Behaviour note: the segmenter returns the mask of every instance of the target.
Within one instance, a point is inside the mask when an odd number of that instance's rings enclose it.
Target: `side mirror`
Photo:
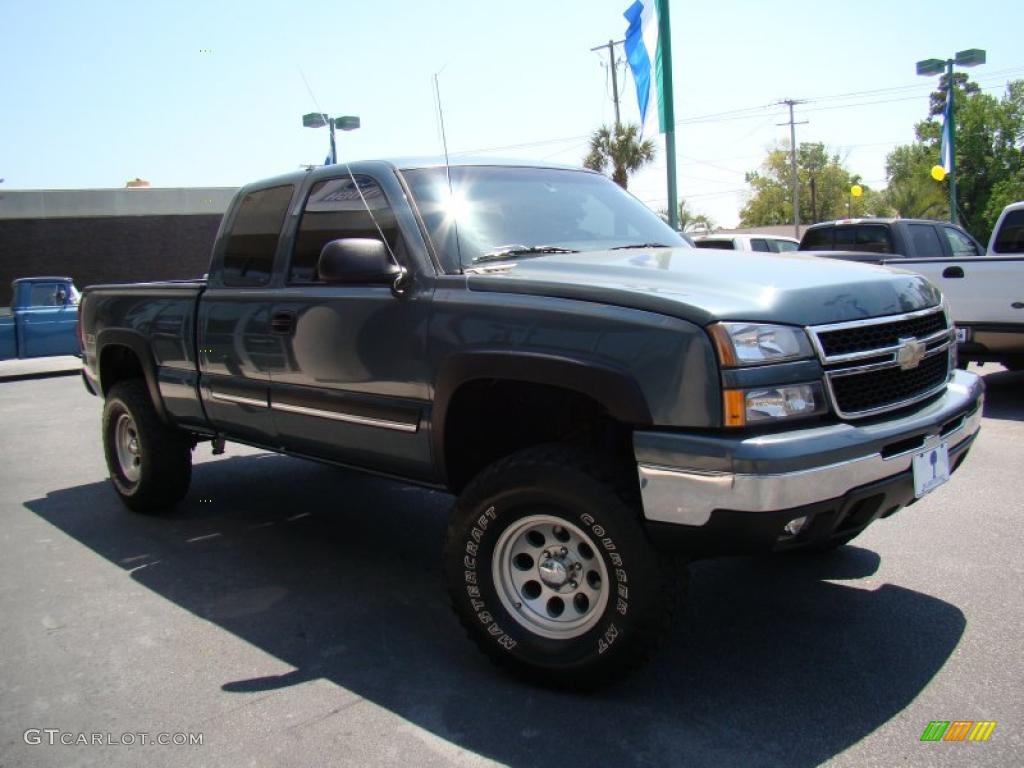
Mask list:
[[[393,284],[403,273],[403,269],[392,261],[384,243],[380,240],[367,238],[344,238],[330,241],[322,249],[319,257],[317,271],[320,279],[329,284]]]

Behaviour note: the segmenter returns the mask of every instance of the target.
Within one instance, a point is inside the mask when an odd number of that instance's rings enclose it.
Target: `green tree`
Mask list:
[[[886,170],[889,183],[885,192],[887,201],[898,216],[905,218],[948,219],[948,199],[941,186],[931,177],[930,172],[936,159],[928,146],[918,143],[898,147],[887,156]]]
[[[606,126],[596,129],[591,136],[589,152],[583,162],[584,167],[603,173],[611,168],[611,178],[625,190],[628,186],[628,176],[653,161],[655,153],[655,143],[650,139],[641,141],[638,126],[631,124],[615,126],[614,130]]]
[[[1024,80],[1010,82],[1002,99],[985,94],[961,72],[954,79],[956,115],[956,165],[958,217],[963,225],[981,242],[987,241],[999,212],[1006,203],[1021,199],[1020,193],[1024,190]],[[929,185],[948,201],[948,181],[936,182],[930,177],[930,168],[939,161],[939,147],[945,94],[941,90],[931,95],[929,106],[929,117],[915,126],[916,142],[895,148],[887,158],[888,198],[901,215],[928,215],[937,218],[948,216],[948,202],[941,207],[926,205],[933,195],[927,192]]]
[[[680,200],[678,205],[679,219],[679,227],[682,232],[693,232],[710,233],[716,228],[717,224],[706,214],[694,212],[689,206],[685,200]],[[668,210],[663,208],[657,211],[658,215],[667,223],[669,218],[668,215]]]
[[[861,182],[860,177],[850,173],[845,167],[837,154],[829,154],[823,143],[800,143],[797,150],[797,171],[799,191],[800,219],[803,224],[852,216],[881,215],[888,213],[888,204],[882,195]],[[787,144],[780,144],[770,150],[760,169],[746,174],[746,180],[751,188],[750,196],[740,213],[740,227],[754,227],[792,223],[792,173],[789,150]],[[863,193],[858,199],[849,194],[854,183],[862,187]]]

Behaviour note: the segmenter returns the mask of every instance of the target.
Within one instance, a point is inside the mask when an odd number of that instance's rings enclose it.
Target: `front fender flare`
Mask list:
[[[650,409],[640,386],[628,371],[590,360],[548,354],[543,352],[485,349],[452,354],[441,363],[435,382],[431,442],[436,464],[442,477],[447,477],[445,462],[445,426],[449,405],[454,394],[462,385],[475,380],[507,380],[558,387],[585,395],[604,407],[611,417],[623,423],[638,426],[652,425]]]

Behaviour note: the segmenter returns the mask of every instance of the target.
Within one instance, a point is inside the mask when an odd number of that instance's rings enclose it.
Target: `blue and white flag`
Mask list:
[[[665,94],[661,48],[659,42],[659,23],[656,0],[636,0],[623,14],[629,23],[625,36],[625,50],[636,87],[641,119],[641,134],[646,137],[666,131],[665,109]]]
[[[950,133],[952,126],[952,89],[947,94],[946,103],[943,112],[943,125],[941,133],[939,163],[947,174],[951,173],[952,167],[952,163]]]

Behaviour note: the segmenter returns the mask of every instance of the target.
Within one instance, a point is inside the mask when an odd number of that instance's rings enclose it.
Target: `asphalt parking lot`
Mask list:
[[[620,687],[581,697],[528,687],[495,671],[463,636],[445,601],[439,556],[450,496],[237,446],[214,458],[206,445],[197,449],[192,491],[176,515],[159,520],[123,510],[108,484],[99,441],[100,405],[73,376],[0,383],[0,766],[144,765],[384,765],[763,766],[1020,765],[1024,739],[1024,598],[1020,519],[1024,510],[1024,375],[984,366],[989,392],[982,434],[964,466],[946,487],[870,530],[846,549],[830,556],[722,560],[694,565],[688,598],[669,644],[651,664]],[[987,743],[921,743],[922,732],[931,720],[990,720],[998,723]],[[60,744],[61,735],[202,734],[202,745]]]

